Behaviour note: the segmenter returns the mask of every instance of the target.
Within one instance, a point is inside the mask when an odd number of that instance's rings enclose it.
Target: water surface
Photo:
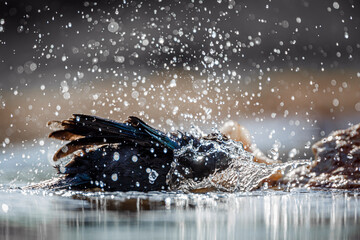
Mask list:
[[[0,164],[0,239],[148,239],[328,239],[360,239],[360,198],[357,192],[345,191],[317,191],[305,189],[291,189],[287,191],[278,191],[261,189],[252,192],[234,193],[217,192],[204,194],[188,194],[177,192],[158,192],[142,193],[136,192],[94,193],[63,191],[49,191],[21,190],[16,187],[47,179],[56,175],[48,159],[58,146],[44,144],[40,147],[25,146],[10,148],[3,152]]]
[[[360,213],[360,199],[357,193],[338,191],[313,191],[297,189],[289,192],[282,192],[269,190],[246,193],[229,194],[221,193],[198,194],[164,193],[155,192],[151,193],[89,193],[7,190],[3,189],[0,193],[1,212],[0,217],[0,227],[1,239],[94,239],[98,238],[135,239],[358,239],[360,235],[359,225]]]

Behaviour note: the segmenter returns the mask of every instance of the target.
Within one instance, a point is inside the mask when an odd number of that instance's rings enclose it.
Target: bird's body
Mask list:
[[[182,179],[193,179],[197,181],[208,176],[218,170],[227,169],[233,156],[230,151],[219,146],[232,144],[233,142],[220,134],[212,134],[203,137],[197,138],[192,135],[180,132],[166,134],[151,127],[136,117],[130,117],[126,122],[121,123],[92,116],[76,114],[72,118],[59,122],[54,120],[48,124],[57,130],[53,132],[48,136],[57,139],[71,141],[56,152],[53,158],[55,162],[70,155],[71,159],[66,165],[56,164],[61,177],[50,183],[47,187],[54,188],[87,189],[99,188],[108,191],[156,191],[172,189],[178,185]]]
[[[54,158],[60,177],[27,187],[32,188],[88,190],[100,189],[104,191],[148,191],[179,190],[200,192],[216,190],[231,191],[248,191],[259,188],[264,182],[271,186],[288,185],[294,175],[296,184],[300,183],[298,179],[308,180],[308,186],[318,186],[336,188],[358,188],[359,184],[355,176],[356,164],[359,159],[357,154],[359,133],[359,124],[345,130],[336,132],[314,145],[314,151],[317,161],[305,169],[301,166],[284,178],[283,171],[288,165],[268,158],[250,142],[247,131],[234,122],[225,125],[221,132],[238,141],[234,141],[219,133],[213,133],[206,136],[202,135],[197,136],[180,132],[166,134],[151,127],[136,117],[131,117],[123,123],[87,115],[75,114],[72,118],[62,121],[53,121],[48,124],[55,129],[49,137],[69,142],[55,153]],[[67,161],[59,161],[68,157]],[[344,163],[340,165],[339,158]],[[310,164],[307,160],[303,164]],[[347,166],[344,171],[343,165]]]

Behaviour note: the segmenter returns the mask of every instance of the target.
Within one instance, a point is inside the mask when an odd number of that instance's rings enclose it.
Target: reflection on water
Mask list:
[[[298,190],[289,192],[258,191],[250,193],[234,194],[215,193],[205,194],[151,193],[146,194],[133,192],[109,194],[99,193],[57,193],[11,190],[1,190],[0,195],[0,239],[93,239],[97,238],[136,239],[358,239],[360,235],[359,223],[360,213],[360,203],[359,196],[353,193]]]
[[[95,193],[32,191],[9,190],[9,186],[20,186],[32,181],[37,182],[50,178],[55,175],[46,157],[46,153],[53,153],[54,147],[45,144],[39,152],[37,148],[29,148],[23,158],[23,152],[15,148],[3,154],[0,164],[0,184],[7,184],[0,189],[0,239],[115,239],[262,239],[360,239],[360,198],[357,192],[331,191],[312,191],[300,189],[294,189],[289,192],[265,190],[237,194],[221,193],[197,194],[163,193]],[[32,169],[28,173],[23,169]]]

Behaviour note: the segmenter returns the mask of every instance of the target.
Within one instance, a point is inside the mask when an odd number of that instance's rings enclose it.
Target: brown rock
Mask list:
[[[290,183],[294,186],[346,189],[360,188],[360,123],[347,129],[334,131],[327,137],[314,144],[312,148],[315,156],[315,160],[312,164],[295,169],[290,172],[282,179],[282,183]]]

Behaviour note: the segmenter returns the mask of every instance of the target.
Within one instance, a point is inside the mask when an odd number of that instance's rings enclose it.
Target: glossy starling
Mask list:
[[[48,188],[59,189],[72,189],[79,190],[99,188],[105,191],[157,191],[173,189],[184,179],[191,179],[198,181],[212,174],[216,170],[222,170],[227,168],[233,155],[230,151],[222,149],[221,145],[231,144],[232,140],[218,133],[200,137],[178,131],[174,133],[165,133],[151,127],[137,117],[130,117],[123,123],[88,115],[74,114],[72,118],[66,120],[49,122],[50,127],[55,130],[48,137],[61,140],[70,141],[56,152],[53,158],[60,177],[45,184]],[[61,159],[69,159],[65,165],[58,162],[65,162]]]

